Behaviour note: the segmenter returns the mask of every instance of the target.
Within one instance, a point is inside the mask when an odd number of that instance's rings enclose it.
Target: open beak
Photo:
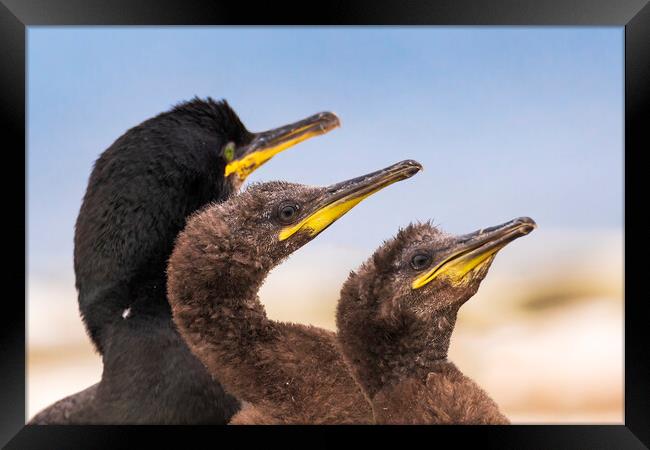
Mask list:
[[[238,177],[240,183],[244,181],[246,177],[277,154],[309,138],[327,133],[340,125],[340,119],[332,112],[322,112],[297,122],[271,130],[254,134],[252,141],[246,146],[236,149],[233,159],[226,164],[225,173],[226,177],[233,175]]]
[[[326,188],[324,196],[316,202],[305,217],[297,223],[286,227],[279,233],[279,240],[282,241],[290,237],[299,231],[307,232],[313,238],[367,197],[394,183],[411,177],[422,169],[422,164],[412,160],[405,160],[378,171],[332,185]]]
[[[476,269],[491,262],[498,251],[514,240],[530,233],[537,225],[534,220],[528,217],[521,217],[506,223],[474,232],[457,238],[454,245],[449,254],[430,270],[414,280],[412,284],[412,289],[417,289],[437,278],[446,278],[454,285],[462,284],[470,278],[465,276]]]

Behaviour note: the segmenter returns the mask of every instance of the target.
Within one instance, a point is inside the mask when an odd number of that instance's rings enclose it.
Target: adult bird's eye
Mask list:
[[[427,267],[431,262],[431,256],[427,254],[423,253],[421,253],[413,256],[411,260],[411,265],[414,269],[419,270],[420,270]]]
[[[284,204],[279,207],[278,212],[278,216],[280,220],[285,223],[289,223],[293,221],[297,215],[299,209],[297,205],[292,203]]]
[[[234,157],[235,145],[232,141],[226,144],[226,145],[223,152],[224,159],[228,162],[232,161]]]

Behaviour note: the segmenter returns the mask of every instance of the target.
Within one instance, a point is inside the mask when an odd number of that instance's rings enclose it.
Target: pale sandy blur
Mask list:
[[[462,308],[452,342],[449,358],[488,391],[514,423],[623,423],[623,236],[621,231],[546,230],[541,228],[504,249],[496,259],[478,294]],[[101,375],[101,359],[93,350],[79,320],[72,272],[62,268],[61,275],[50,279],[28,279],[28,312],[27,419],[52,402],[97,382]],[[316,240],[299,251],[287,262],[272,272],[259,294],[272,319],[308,323],[334,330],[334,313],[340,287],[350,270],[356,268],[373,249],[333,248]]]

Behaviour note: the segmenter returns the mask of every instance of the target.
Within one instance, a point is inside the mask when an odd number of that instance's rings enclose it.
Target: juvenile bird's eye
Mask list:
[[[423,269],[429,266],[431,262],[431,256],[425,253],[418,253],[412,257],[411,261],[411,265],[414,269],[419,270]]]
[[[282,223],[289,223],[293,221],[296,217],[299,209],[295,203],[286,203],[281,205],[278,209],[278,217]]]

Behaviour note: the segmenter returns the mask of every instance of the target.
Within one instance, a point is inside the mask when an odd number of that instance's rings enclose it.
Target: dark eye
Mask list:
[[[415,255],[414,255],[411,260],[411,265],[414,269],[419,270],[426,268],[431,262],[431,256],[425,253],[419,253]]]
[[[282,223],[289,223],[293,221],[297,215],[299,209],[297,204],[292,203],[285,203],[278,208],[278,217]]]

